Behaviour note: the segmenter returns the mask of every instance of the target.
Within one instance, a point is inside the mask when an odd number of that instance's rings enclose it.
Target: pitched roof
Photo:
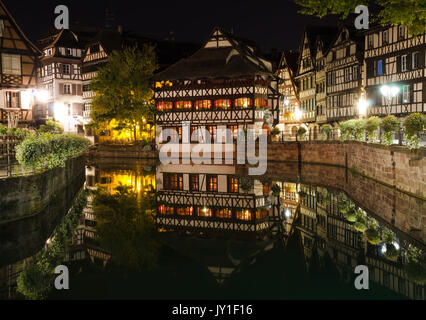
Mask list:
[[[279,65],[279,69],[283,67],[284,66],[288,66],[293,73],[294,75],[297,71],[298,61],[300,53],[299,52],[291,51],[284,51],[282,54],[281,59]]]
[[[35,44],[30,41],[28,37],[27,37],[19,26],[16,22],[16,21],[3,2],[3,1],[0,0],[0,6],[4,11],[8,17],[12,26],[14,26],[17,33],[21,36],[23,41],[34,53],[35,54],[40,56],[41,52]]]
[[[339,29],[338,27],[332,26],[314,26],[310,25],[305,27],[306,36],[307,36],[310,49],[311,53],[311,57],[315,57],[316,53],[316,43],[319,38],[327,48],[331,43],[335,37]]]
[[[219,28],[215,28],[206,44],[191,56],[181,60],[154,76],[153,80],[203,79],[210,78],[229,78],[260,74],[269,75],[273,76],[272,72],[272,63],[260,57],[256,52],[256,48],[248,41],[237,37]]]

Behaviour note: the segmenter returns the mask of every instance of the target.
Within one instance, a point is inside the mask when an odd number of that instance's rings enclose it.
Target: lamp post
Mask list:
[[[367,115],[367,111],[368,103],[364,98],[360,98],[360,100],[358,102],[358,113],[360,118],[362,118],[366,116]]]
[[[383,85],[380,90],[382,95],[385,97],[387,104],[387,115],[390,115],[391,104],[394,97],[395,97],[399,94],[400,90],[400,88],[399,87],[394,85],[390,86],[386,85]]]

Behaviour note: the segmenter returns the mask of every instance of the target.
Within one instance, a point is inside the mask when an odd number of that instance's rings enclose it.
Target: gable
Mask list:
[[[231,47],[232,45],[227,38],[220,30],[215,30],[210,38],[205,45],[204,48],[218,48]]]
[[[40,52],[30,40],[26,37],[4,5],[0,0],[0,20],[1,18],[0,26],[2,29],[3,34],[0,38],[0,49],[10,49],[18,51],[26,51],[29,55],[33,55],[40,54]]]

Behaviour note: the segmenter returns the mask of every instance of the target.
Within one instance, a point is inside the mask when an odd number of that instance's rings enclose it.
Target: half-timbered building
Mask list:
[[[182,137],[181,127],[183,122],[190,122],[191,132],[198,129],[206,129],[214,141],[216,137],[216,132],[220,129],[230,129],[235,135],[238,129],[254,129],[256,134],[263,128],[265,121],[275,125],[278,121],[278,78],[274,75],[271,63],[258,55],[256,49],[252,44],[216,27],[208,40],[201,49],[188,58],[181,60],[153,77],[155,83],[155,101],[161,114],[157,115],[157,148],[163,143],[162,132],[164,128],[175,128],[180,134],[178,140],[189,141],[191,137]]]
[[[24,124],[28,125],[34,121],[33,109],[35,104],[34,91],[36,88],[36,71],[37,57],[42,54],[38,49],[25,35],[1,0],[0,2],[0,53],[1,57],[0,92],[0,122],[7,123],[12,126],[16,126],[19,124]]]
[[[38,71],[38,89],[45,92],[45,100],[43,104],[39,103],[37,107],[37,119],[42,120],[53,119],[61,123],[65,132],[74,133],[83,133],[83,105],[81,63],[81,59],[83,55],[83,44],[79,39],[78,35],[70,30],[63,29],[40,40],[39,45],[43,52],[43,56],[40,60]]]
[[[280,78],[280,82],[278,86],[278,90],[281,96],[280,99],[280,111],[278,128],[287,136],[295,137],[298,127],[297,125],[299,122],[296,116],[296,112],[299,108],[298,92],[298,88],[295,80],[295,76],[297,71],[297,61],[299,56],[299,52],[287,51],[283,53],[276,72],[277,76]]]
[[[319,130],[317,125],[315,124],[317,111],[316,92],[316,71],[321,65],[317,66],[317,45],[319,39],[333,37],[336,33],[336,28],[327,26],[306,26],[305,28],[300,47],[300,54],[298,64],[298,69],[296,78],[299,84],[299,96],[301,113],[299,122],[307,123],[308,133],[310,138],[315,138],[318,134]],[[322,46],[320,50],[324,50]]]
[[[368,110],[368,115],[375,115],[384,116],[388,113],[402,117],[414,112],[426,113],[425,40],[425,33],[414,36],[409,33],[406,27],[402,26],[398,26],[382,27],[376,26],[370,28],[365,34],[365,51],[364,55],[365,61],[364,65],[366,69],[364,82],[365,82],[366,97],[372,102]],[[382,85],[397,86],[400,88],[399,94],[393,98],[389,111],[387,101],[382,95],[380,89]]]
[[[361,97],[362,87],[362,72],[364,57],[364,38],[362,32],[346,25],[342,24],[339,31],[338,35],[327,53],[325,66],[326,72],[326,92],[327,96],[326,107],[326,113],[328,122],[333,122],[353,118],[358,116],[358,110],[357,106],[358,102]]]

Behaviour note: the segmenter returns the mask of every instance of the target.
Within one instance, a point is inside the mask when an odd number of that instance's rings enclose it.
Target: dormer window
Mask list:
[[[69,64],[64,64],[62,65],[63,69],[63,74],[65,74],[69,75],[70,73],[70,69],[71,69]]]
[[[72,49],[68,48],[65,49],[65,53],[67,56],[71,56],[72,54]]]

